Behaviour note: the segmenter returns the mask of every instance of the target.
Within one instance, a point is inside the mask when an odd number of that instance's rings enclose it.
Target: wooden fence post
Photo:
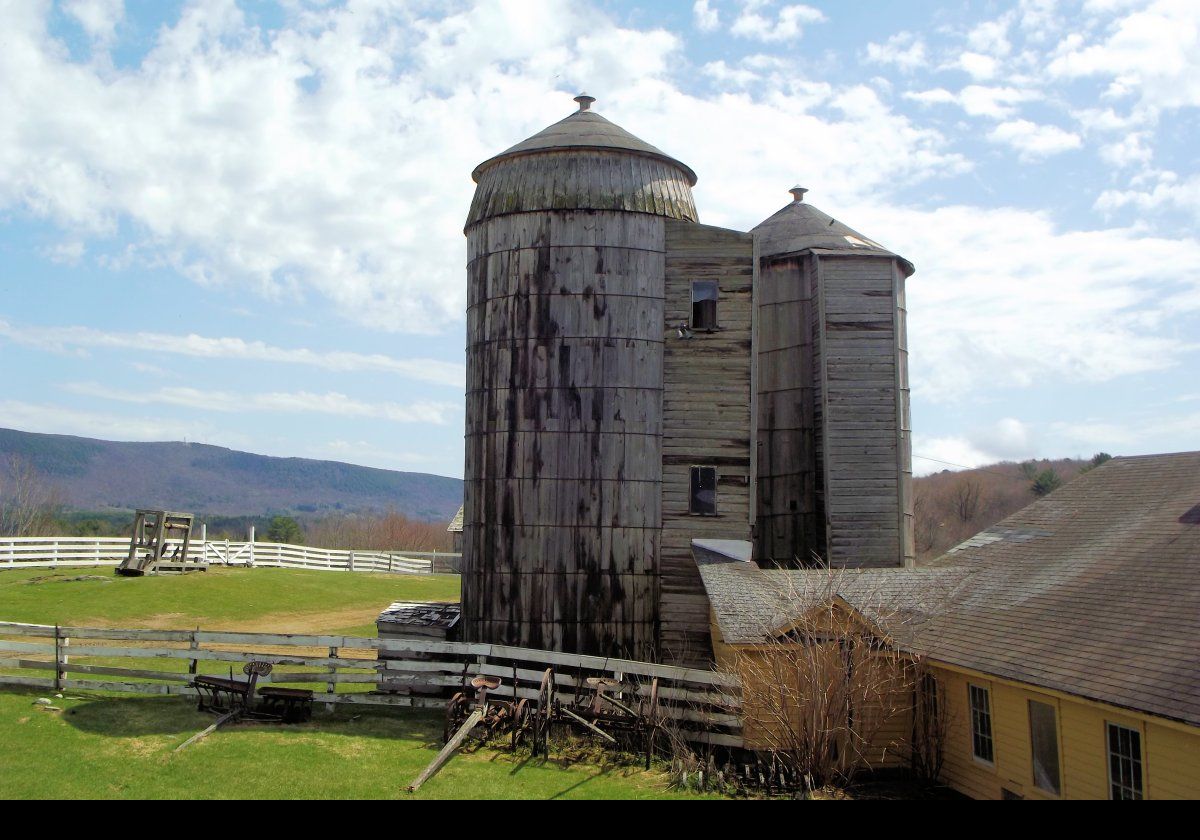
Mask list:
[[[349,553],[349,572],[355,572],[355,553],[352,549]]]
[[[248,566],[252,568],[255,564],[255,526],[251,525],[249,529],[248,562]]]
[[[191,633],[189,649],[193,651],[197,650],[199,646],[196,637],[196,635],[200,628],[197,626],[196,630]],[[189,660],[189,675],[195,676],[198,672],[198,659],[193,658]]]
[[[70,638],[62,636],[60,627],[55,624],[55,657],[54,688],[57,692],[62,690],[64,680],[69,659],[66,650],[69,646]]]
[[[327,685],[328,694],[336,694],[337,686],[336,681],[330,681]],[[338,647],[334,646],[330,646],[328,650],[330,660],[338,657]],[[329,670],[331,675],[336,676],[337,670],[336,665],[330,665]],[[333,711],[334,707],[333,702],[327,702],[325,707],[327,711]]]

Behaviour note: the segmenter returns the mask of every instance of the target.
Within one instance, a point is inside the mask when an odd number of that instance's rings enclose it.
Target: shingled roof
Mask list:
[[[447,528],[447,532],[458,533],[464,532],[464,515],[465,505],[460,507],[455,515],[450,522]]]
[[[898,643],[936,661],[1200,726],[1200,466],[1200,452],[1113,459],[966,542],[926,567],[911,570],[813,571],[770,571],[702,546],[692,547],[722,636],[728,644],[759,644],[804,609],[836,595],[884,627]]]
[[[952,609],[929,626],[929,654],[938,660],[1136,710],[1200,725],[1200,452],[1113,459],[948,552],[932,565],[939,568],[957,567],[972,571]]]

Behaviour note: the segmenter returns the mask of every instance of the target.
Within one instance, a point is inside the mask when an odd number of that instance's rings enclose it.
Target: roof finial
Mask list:
[[[788,191],[793,195],[795,203],[800,203],[804,201],[804,196],[808,191],[807,189],[800,186],[795,186]]]
[[[575,102],[579,103],[579,112],[582,112],[590,110],[591,104],[596,101],[596,98],[588,95],[582,91],[579,95],[574,98]]]

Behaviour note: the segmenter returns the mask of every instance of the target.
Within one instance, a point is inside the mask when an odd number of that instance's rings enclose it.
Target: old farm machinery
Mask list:
[[[193,677],[191,685],[198,695],[198,709],[218,715],[214,723],[176,748],[177,753],[223,726],[243,720],[280,723],[299,723],[311,719],[313,691],[272,686],[258,687],[259,678],[271,675],[273,664],[260,661],[250,661],[243,666],[244,680],[235,679],[231,670],[228,678],[200,675]]]
[[[614,748],[630,749],[644,754],[646,767],[650,765],[664,721],[659,709],[657,677],[644,686],[604,677],[571,680],[575,685],[575,693],[564,701],[564,694],[558,691],[554,669],[546,669],[542,674],[536,696],[520,697],[520,691],[506,690],[511,699],[499,699],[495,696],[504,684],[496,676],[476,676],[468,683],[473,692],[462,691],[454,694],[447,705],[442,750],[408,789],[413,793],[440,770],[471,739],[480,744],[506,738],[513,749],[526,744],[534,756],[548,756],[552,730],[566,728],[597,737]]]

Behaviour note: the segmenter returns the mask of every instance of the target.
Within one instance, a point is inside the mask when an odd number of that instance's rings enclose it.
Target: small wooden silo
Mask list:
[[[463,637],[467,640],[646,658],[656,655],[659,626],[659,551],[662,486],[664,276],[665,220],[697,220],[691,190],[696,175],[687,167],[590,110],[591,97],[580,96],[578,112],[480,165],[473,174],[477,187],[465,230],[468,241],[468,377],[463,558]]]
[[[914,557],[905,281],[913,272],[912,264],[805,202],[803,189],[795,188],[794,201],[753,229],[759,264],[756,299],[757,336],[758,471],[756,560],[787,565],[807,564],[817,557],[837,567],[882,567],[912,565]]]

